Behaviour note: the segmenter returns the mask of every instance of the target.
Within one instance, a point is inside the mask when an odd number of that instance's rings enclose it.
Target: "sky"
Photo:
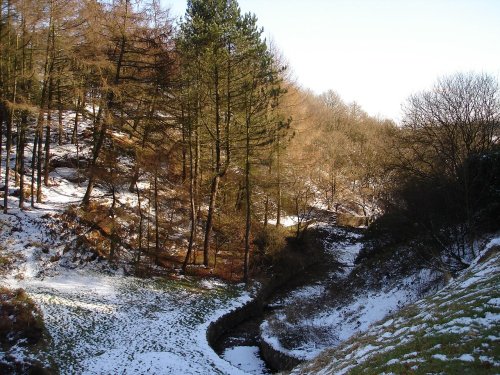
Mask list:
[[[318,94],[331,89],[337,92],[347,103],[355,101],[370,115],[390,118],[399,122],[403,116],[402,105],[411,94],[431,88],[435,81],[440,77],[458,72],[485,72],[500,80],[500,0],[238,0],[242,11],[256,14],[260,26],[264,28],[264,36],[281,50],[298,84]],[[184,16],[187,0],[161,0],[164,6],[170,7],[172,16],[177,17]]]

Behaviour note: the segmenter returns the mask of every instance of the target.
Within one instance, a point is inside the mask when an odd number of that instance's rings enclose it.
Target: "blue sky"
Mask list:
[[[500,79],[500,0],[239,0],[241,10],[256,14],[267,38],[272,39],[287,59],[298,84],[319,94],[329,89],[337,91],[346,102],[357,101],[368,113],[399,120],[401,116],[401,105],[410,94],[430,87],[439,76],[461,71],[475,71],[489,73]],[[171,8],[172,16],[183,16],[187,0],[162,0],[163,5]]]

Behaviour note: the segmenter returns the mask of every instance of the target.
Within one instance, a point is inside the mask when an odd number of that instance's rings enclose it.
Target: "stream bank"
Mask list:
[[[236,347],[259,348],[259,353],[267,368],[263,369],[264,374],[279,371],[290,370],[303,361],[275,349],[260,338],[260,325],[273,310],[280,307],[286,297],[293,291],[305,286],[317,283],[329,277],[333,273],[340,269],[341,265],[325,251],[324,244],[325,234],[323,230],[314,228],[309,230],[300,247],[294,246],[293,250],[301,255],[295,265],[288,265],[286,272],[280,272],[267,280],[262,281],[254,299],[245,305],[223,316],[208,326],[207,333],[207,339],[211,347],[222,357],[225,350]]]

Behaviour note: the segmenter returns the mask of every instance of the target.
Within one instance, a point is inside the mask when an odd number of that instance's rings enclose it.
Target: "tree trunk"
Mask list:
[[[35,180],[36,162],[37,158],[38,136],[38,131],[35,131],[34,137],[32,154],[31,169],[31,182],[30,186],[31,202],[31,207],[34,208],[35,204]]]
[[[79,119],[79,113],[81,109],[81,100],[80,95],[78,95],[77,102],[75,109],[75,113],[74,124],[71,139],[71,144],[76,144],[77,140],[78,127]]]
[[[147,235],[146,247],[147,253],[150,257],[150,246],[151,226],[151,199],[152,201],[151,192],[151,184],[149,184],[148,195],[148,207],[147,224],[146,237]]]
[[[44,185],[48,187],[49,181],[49,175],[50,153],[51,130],[52,114],[52,107],[53,85],[53,81],[50,77],[47,108],[46,136],[45,141],[45,148],[44,171]]]
[[[141,206],[141,202],[140,191],[138,187],[137,182],[135,186],[138,202],[139,218],[138,239],[138,247],[136,261],[136,270],[140,263],[142,249],[143,221],[143,215]]]
[[[10,159],[12,144],[12,109],[7,109],[7,117],[6,140],[6,153],[5,174],[4,199],[4,203],[3,212],[7,215],[8,209],[9,182],[10,174]]]
[[[105,114],[103,120],[96,144],[94,146],[92,163],[90,167],[90,173],[88,185],[84,196],[82,200],[82,205],[86,206],[89,204],[91,195],[95,181],[95,169],[97,160],[100,155],[101,150],[107,130],[110,124],[108,124],[109,120]],[[125,0],[126,7],[123,25],[123,32],[120,40],[120,44],[114,80],[114,85],[118,85],[120,81],[120,76],[125,52],[126,40],[125,32],[127,24],[129,0]],[[106,96],[106,109],[109,116],[112,116],[112,110],[114,106],[114,101],[115,95],[113,91],[109,90]],[[101,112],[102,107],[100,105],[99,112]]]
[[[190,182],[189,186],[190,200],[190,219],[191,223],[190,234],[187,252],[182,266],[182,272],[185,273],[187,268],[187,265],[191,256],[196,236],[196,228],[197,220],[196,216],[195,183],[195,160],[193,160],[193,145],[191,124],[190,123],[188,136],[189,142],[188,146],[189,156],[189,174]]]
[[[204,246],[203,250],[204,262],[205,267],[209,267],[209,256],[210,238],[212,230],[213,222],[213,218],[218,189],[219,182],[221,177],[217,174],[212,178],[209,206],[207,217],[206,228],[205,233]]]
[[[105,135],[107,131],[107,120],[104,120],[99,129],[96,142],[94,146],[93,153],[93,157],[90,164],[89,169],[89,179],[86,191],[84,196],[82,200],[82,205],[86,206],[89,204],[92,191],[94,186],[96,174],[95,168],[96,168],[98,158],[100,155],[101,149],[104,142]],[[101,108],[100,108],[96,119],[97,123],[100,123],[100,118],[102,114]]]
[[[2,159],[3,139],[3,132],[4,112],[4,106],[2,101],[1,100],[4,98],[0,97],[0,175],[1,177],[2,171]],[[2,5],[2,1],[0,0],[0,9]],[[0,67],[0,75],[2,74],[2,70]],[[2,57],[0,52],[0,54],[0,61]],[[0,12],[0,20],[1,18],[1,10]],[[1,34],[1,26],[0,28],[0,36]],[[0,86],[2,84],[1,80],[0,82]],[[1,39],[0,41],[0,47],[1,45]]]
[[[215,176],[212,178],[210,199],[206,225],[203,251],[204,261],[204,266],[209,267],[209,256],[210,240],[213,224],[213,219],[217,196],[220,179],[222,175],[221,162],[221,122],[220,111],[221,103],[219,89],[219,74],[218,67],[215,65],[214,72],[215,111],[215,165],[214,172]]]
[[[137,183],[139,178],[140,170],[137,159],[137,151],[136,149],[135,154],[134,173],[133,173],[129,186],[129,192],[133,193],[136,189],[137,187]]]
[[[183,184],[186,181],[187,177],[187,138],[186,134],[188,131],[185,124],[184,117],[184,108],[181,109],[182,127],[182,180]]]
[[[63,106],[62,102],[61,85],[61,81],[59,77],[57,80],[57,97],[58,119],[58,144],[62,146],[64,134],[63,123]],[[60,70],[58,74],[61,74]]]
[[[6,112],[6,148],[4,192],[4,204],[3,211],[6,215],[8,212],[9,181],[10,175],[10,158],[12,147],[13,108],[9,108],[6,102],[4,100],[4,109]],[[11,0],[7,0],[7,11],[6,20],[7,36],[6,34],[7,45],[10,46],[11,40],[11,29],[10,25],[11,21]],[[11,73],[11,56],[10,51],[7,51],[6,77],[6,82],[10,79]],[[12,103],[16,103],[17,79],[17,75],[14,71],[14,82],[12,90]],[[18,46],[18,38],[16,38],[16,50]],[[16,61],[16,54],[14,54],[14,61]],[[6,83],[7,91],[8,91],[8,87]],[[5,93],[6,97],[9,93]]]
[[[277,200],[276,225],[278,228],[281,224],[281,214],[282,206],[281,208],[282,199],[281,178],[281,162],[280,141],[279,132],[278,130],[277,149]]]
[[[113,261],[115,256],[116,250],[117,241],[116,240],[116,226],[115,217],[116,195],[116,190],[114,184],[112,186],[112,204],[110,210],[110,214],[112,222],[111,226],[110,243],[110,253],[109,257],[110,261]]]
[[[19,147],[18,151],[19,157],[19,169],[20,183],[19,204],[19,208],[23,210],[24,208],[25,195],[24,188],[24,172],[25,168],[24,161],[24,155],[26,134],[27,122],[27,112],[23,111],[21,115],[21,123],[19,139]]]
[[[42,145],[43,139],[43,121],[40,125],[39,130],[37,152],[38,152],[37,163],[37,190],[36,194],[37,196],[37,200],[36,198],[37,203],[41,203],[42,201],[42,169],[43,149]],[[43,117],[43,112],[42,115]]]
[[[158,194],[158,166],[155,166],[154,183],[154,199],[155,221],[155,263],[158,264],[159,262],[159,254],[160,250],[159,237],[159,217]]]
[[[298,193],[295,197],[295,209],[297,217],[296,235],[296,239],[300,237],[301,223],[300,210],[299,199],[299,195]]]
[[[266,194],[265,201],[265,205],[264,203],[265,208],[264,215],[264,227],[266,228],[268,224],[269,206],[269,195]]]
[[[3,57],[5,48],[3,42],[3,21],[0,21],[0,89],[1,87],[0,94],[0,179],[2,174],[2,159],[3,137],[3,124],[5,117],[5,106],[3,101],[7,96],[8,88],[3,79],[4,77],[4,72],[3,63],[4,59]],[[3,0],[0,0],[0,20],[3,20]]]
[[[245,242],[244,265],[244,282],[248,284],[249,278],[249,271],[250,249],[250,241],[251,219],[251,197],[250,174],[250,121],[251,120],[247,119],[246,124],[246,140],[245,181],[246,188],[245,191],[246,210],[245,229]]]

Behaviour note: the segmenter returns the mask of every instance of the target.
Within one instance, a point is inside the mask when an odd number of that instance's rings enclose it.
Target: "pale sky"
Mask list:
[[[500,80],[500,0],[238,0],[242,11],[255,13],[266,37],[273,40],[286,58],[298,84],[318,94],[330,89],[335,90],[347,102],[356,101],[369,114],[401,120],[401,105],[411,93],[430,88],[438,77],[460,71],[488,72]],[[171,8],[172,16],[184,16],[187,0],[161,0],[163,5]]]

